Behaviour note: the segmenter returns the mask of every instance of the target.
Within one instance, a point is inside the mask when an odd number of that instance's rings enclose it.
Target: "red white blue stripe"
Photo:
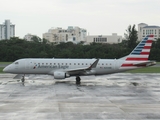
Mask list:
[[[152,35],[147,35],[136,47],[126,58],[125,61],[121,66],[122,67],[136,67],[138,66],[134,66],[134,63],[145,61],[148,61],[148,59],[150,52],[151,46],[153,41],[153,37],[155,36]]]

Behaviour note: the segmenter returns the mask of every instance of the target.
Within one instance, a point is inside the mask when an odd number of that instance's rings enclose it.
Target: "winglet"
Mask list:
[[[85,70],[91,70],[92,68],[96,68],[97,65],[99,61],[99,59],[97,59],[90,67]]]

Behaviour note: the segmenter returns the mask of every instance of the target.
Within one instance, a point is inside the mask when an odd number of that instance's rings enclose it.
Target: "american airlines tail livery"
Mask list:
[[[80,76],[97,75],[103,75],[121,72],[134,69],[151,66],[157,64],[155,63],[157,62],[148,60],[153,39],[153,35],[148,35],[140,42],[130,54],[122,58],[116,59],[54,59],[30,58],[16,60],[16,61],[9,65],[4,68],[3,71],[7,73],[20,74],[22,75],[22,82],[26,81],[25,80],[25,74],[44,74],[53,75],[55,79],[63,79],[74,76],[76,77],[76,84],[80,84]]]

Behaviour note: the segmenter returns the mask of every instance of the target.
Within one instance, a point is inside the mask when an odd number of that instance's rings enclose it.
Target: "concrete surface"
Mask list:
[[[61,81],[53,80],[53,76],[41,75],[35,75],[27,76],[24,87],[18,79],[11,79],[15,76],[11,74],[0,74],[0,120],[54,120],[79,120],[81,119],[86,120],[90,119],[94,120],[101,119],[133,119],[137,120],[144,119],[160,119],[160,74],[140,74],[121,73],[105,76],[98,76],[82,77],[82,86],[76,86],[74,78],[69,78],[65,80]]]

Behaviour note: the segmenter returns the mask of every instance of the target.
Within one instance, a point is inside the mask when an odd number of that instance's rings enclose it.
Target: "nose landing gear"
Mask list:
[[[76,85],[80,85],[81,84],[80,80],[81,81],[80,77],[78,75],[76,78]]]
[[[23,87],[24,85],[25,79],[25,75],[23,75],[21,79],[22,83]]]

